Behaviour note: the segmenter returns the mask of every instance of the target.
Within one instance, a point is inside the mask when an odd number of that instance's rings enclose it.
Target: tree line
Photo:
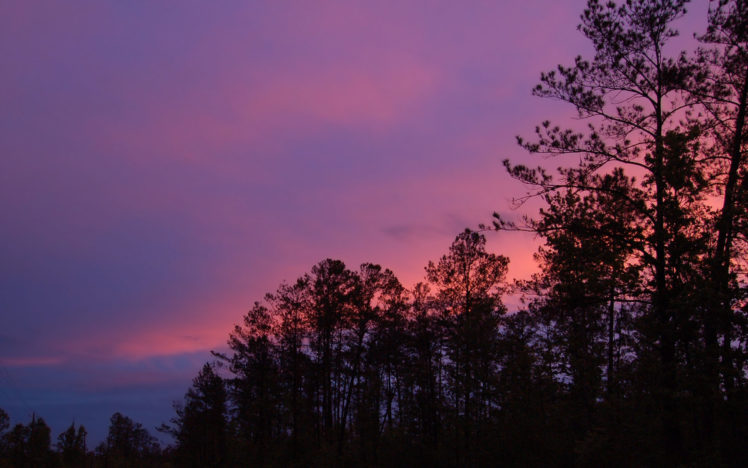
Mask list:
[[[50,428],[43,419],[34,414],[29,424],[17,423],[10,429],[10,419],[5,411],[0,408],[0,467],[28,468],[137,467],[154,467],[171,466],[171,449],[162,450],[157,441],[143,426],[118,412],[111,416],[107,438],[91,451],[87,444],[87,432],[84,426],[73,423],[59,435],[53,449]]]
[[[426,280],[407,290],[390,270],[371,263],[352,269],[339,260],[325,259],[295,281],[283,284],[252,307],[229,335],[228,352],[214,352],[161,431],[172,435],[176,444],[166,453],[139,451],[136,456],[186,466],[748,466],[748,302],[747,298],[748,182],[746,111],[748,96],[748,0],[717,0],[709,2],[708,25],[695,50],[672,55],[668,44],[677,34],[673,24],[686,13],[686,0],[628,0],[620,4],[589,0],[578,27],[594,46],[593,56],[542,74],[533,94],[571,104],[584,130],[542,122],[531,139],[517,138],[528,153],[546,156],[540,166],[504,161],[508,174],[529,187],[516,203],[538,198],[543,206],[536,215],[513,220],[495,214],[492,225],[459,233],[444,256],[426,266]],[[506,282],[508,257],[486,251],[485,231],[528,231],[539,237],[538,272],[522,281]],[[502,300],[508,292],[522,296],[520,310],[508,312]],[[11,437],[5,433],[3,449],[7,460]],[[124,454],[111,449],[111,460],[123,460]],[[79,436],[72,426],[67,441]]]
[[[176,455],[180,462],[197,466],[234,466],[248,460],[262,466],[380,465],[394,462],[401,465],[456,465],[488,463],[498,454],[490,448],[494,423],[501,400],[514,391],[510,382],[502,382],[498,370],[506,356],[500,330],[506,310],[501,301],[508,259],[485,251],[485,236],[467,230],[458,236],[446,255],[426,268],[428,281],[407,292],[391,271],[370,263],[352,271],[341,260],[323,260],[292,284],[284,284],[253,306],[231,333],[228,353],[214,353],[217,362],[203,366],[170,425],[163,427],[178,440]]]

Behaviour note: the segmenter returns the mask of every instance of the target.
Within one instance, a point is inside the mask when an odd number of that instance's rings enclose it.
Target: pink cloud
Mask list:
[[[236,11],[192,13],[181,26],[170,28],[167,7],[146,17],[136,6],[121,23],[113,6],[95,22],[85,22],[71,43],[86,46],[72,58],[71,70],[85,70],[61,84],[54,105],[60,120],[43,124],[76,141],[75,153],[90,151],[90,161],[50,170],[50,182],[28,177],[41,187],[60,186],[49,199],[56,201],[69,192],[79,193],[56,214],[55,237],[45,228],[33,243],[36,249],[49,243],[72,260],[106,257],[106,248],[130,247],[128,237],[111,244],[102,242],[112,234],[133,228],[125,223],[151,223],[158,231],[151,238],[136,230],[131,239],[159,240],[183,259],[199,251],[206,257],[179,266],[199,269],[217,291],[181,291],[176,278],[153,276],[142,293],[154,303],[132,311],[139,324],[101,312],[100,333],[64,343],[71,351],[133,358],[206,350],[222,343],[247,306],[284,280],[292,280],[324,257],[343,258],[351,268],[369,260],[394,269],[406,286],[422,279],[425,263],[444,253],[460,229],[490,221],[490,212],[506,207],[507,182],[499,177],[504,137],[511,144],[513,136],[500,133],[505,122],[488,116],[479,124],[481,110],[470,105],[503,106],[516,88],[510,78],[519,72],[512,61],[533,38],[523,36],[521,46],[501,38],[523,35],[526,17],[552,18],[567,8],[555,5],[539,12],[523,7],[495,4],[477,16],[474,8],[445,2],[425,8],[416,4],[386,3],[321,2],[302,12],[276,4],[243,7]],[[296,138],[311,151],[330,151],[330,144],[314,147],[317,134],[362,133],[380,140],[397,140],[419,124],[412,137],[424,143],[379,147],[404,160],[423,155],[423,169],[396,167],[396,156],[376,167],[388,174],[361,181],[356,171],[342,172],[333,186],[309,184],[296,200],[277,207],[266,207],[299,187],[283,184],[283,171],[269,163],[285,155],[276,150]],[[511,273],[531,271],[530,261],[517,260],[525,242],[498,235],[494,251],[512,256]],[[321,162],[309,179],[336,172],[339,160]],[[240,191],[245,187],[274,179],[276,193]],[[360,156],[361,143],[332,149],[352,159]],[[144,255],[138,271],[147,274],[159,255]],[[515,124],[520,110],[506,107],[506,122]],[[502,15],[519,15],[524,19],[500,27]],[[124,260],[114,266],[129,274],[137,269]],[[536,54],[522,60],[538,60],[551,67],[554,61]],[[65,33],[71,11],[65,11],[65,21],[52,21]],[[551,56],[564,46],[560,41],[544,51]],[[305,163],[306,147],[289,164]],[[482,92],[477,101],[463,102],[469,92]],[[459,121],[471,117],[467,136]],[[108,42],[96,49],[100,32]],[[195,240],[179,251],[188,236]],[[544,38],[558,30],[549,26]],[[100,50],[92,60],[86,55]]]
[[[101,148],[126,148],[130,156],[151,165],[154,153],[161,159],[175,159],[214,164],[220,161],[222,151],[240,146],[248,148],[258,161],[286,136],[311,134],[330,126],[380,131],[388,129],[410,118],[438,89],[438,73],[427,65],[408,58],[401,58],[393,62],[386,61],[366,67],[342,64],[334,67],[298,69],[290,71],[269,71],[258,77],[243,79],[241,70],[230,70],[225,77],[217,77],[214,86],[192,91],[189,101],[168,93],[158,96],[159,89],[139,88],[127,90],[128,99],[145,118],[120,121],[96,118],[88,122],[88,133],[94,135]],[[252,176],[260,178],[265,170],[259,162]]]
[[[268,118],[282,120],[284,116],[295,115],[340,125],[392,125],[402,119],[414,106],[433,93],[436,83],[435,72],[424,65],[416,63],[404,63],[376,73],[363,69],[338,69],[310,72],[298,78],[288,76],[266,79],[267,85],[238,101],[249,119],[259,122]]]
[[[40,367],[57,365],[65,361],[62,357],[52,356],[47,356],[45,357],[28,357],[6,358],[0,358],[0,365],[10,367]]]

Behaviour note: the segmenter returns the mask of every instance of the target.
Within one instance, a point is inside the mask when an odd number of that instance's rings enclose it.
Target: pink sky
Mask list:
[[[171,399],[179,398],[210,349],[222,346],[232,326],[253,302],[285,280],[292,281],[324,258],[342,258],[351,268],[370,261],[392,269],[407,286],[423,278],[423,266],[442,255],[459,231],[490,222],[492,211],[509,212],[511,198],[522,194],[522,187],[507,178],[499,161],[526,157],[513,141],[516,134],[529,135],[540,120],[569,118],[574,110],[529,95],[539,73],[591,50],[575,27],[585,2],[523,2],[285,2],[0,2],[0,55],[4,56],[0,78],[0,215],[4,221],[0,247],[0,362],[7,377],[0,381],[0,405],[22,420],[33,409],[63,428],[74,407],[81,412],[88,398],[98,403],[78,421],[103,427],[112,411],[123,410],[154,423],[168,419]],[[534,240],[521,234],[489,234],[490,249],[511,257],[510,276],[523,277],[533,271]],[[124,394],[125,389],[138,387],[133,395],[152,395],[147,406]],[[97,375],[83,373],[80,363],[90,363]],[[684,27],[701,27],[703,13]]]

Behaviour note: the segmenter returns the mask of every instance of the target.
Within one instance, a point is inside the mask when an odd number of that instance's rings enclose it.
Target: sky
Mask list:
[[[530,95],[540,73],[592,50],[576,26],[585,1],[299,1],[0,1],[0,387],[0,406],[17,422],[28,423],[33,412],[43,417],[57,434],[74,421],[89,428],[91,446],[104,439],[110,415],[118,410],[151,430],[172,416],[171,403],[181,398],[200,366],[225,344],[229,332],[253,303],[285,281],[292,281],[324,258],[338,258],[353,268],[367,261],[392,269],[407,287],[424,278],[423,266],[443,255],[458,232],[490,221],[494,210],[516,218],[511,201],[525,190],[503,172],[502,159],[527,160],[514,136],[529,136],[539,121],[569,118],[574,109]],[[510,277],[520,278],[532,273],[535,239],[518,233],[488,233],[489,250],[511,257]],[[705,18],[702,12],[686,26],[700,28]],[[704,12],[707,2],[697,2],[691,9]]]

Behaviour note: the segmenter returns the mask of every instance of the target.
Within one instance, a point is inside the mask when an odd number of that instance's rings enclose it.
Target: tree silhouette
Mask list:
[[[266,295],[266,299],[276,317],[275,333],[277,341],[276,349],[280,376],[280,403],[282,424],[290,430],[290,437],[286,463],[290,465],[304,465],[307,460],[306,454],[310,451],[311,440],[314,432],[314,407],[311,401],[312,365],[308,350],[308,342],[310,335],[309,311],[311,307],[309,285],[309,278],[306,274],[292,284],[281,284],[275,293]]]
[[[223,379],[215,373],[212,365],[206,363],[193,381],[192,387],[186,393],[183,405],[175,403],[176,417],[171,420],[172,425],[162,425],[158,430],[171,434],[177,442],[175,458],[181,466],[204,467],[219,467],[228,465],[227,455],[228,449],[227,393]]]
[[[73,422],[68,428],[58,436],[57,449],[61,457],[63,466],[68,467],[76,467],[83,466],[85,462],[87,453],[87,447],[86,442],[87,432],[83,425],[79,426],[77,430]]]
[[[720,1],[710,5],[708,30],[700,39],[707,47],[698,49],[697,58],[700,72],[690,84],[691,92],[706,114],[707,152],[713,160],[709,174],[718,190],[713,196],[719,203],[711,219],[712,242],[709,254],[710,260],[703,270],[710,281],[700,301],[704,302],[703,315],[704,355],[699,371],[704,380],[701,393],[703,399],[705,436],[713,452],[720,437],[734,438],[735,428],[741,427],[742,434],[746,434],[745,425],[733,417],[736,407],[744,404],[745,370],[745,346],[734,345],[745,342],[744,324],[747,318],[738,305],[745,302],[745,269],[746,239],[746,208],[747,194],[745,149],[747,140],[746,115],[748,103],[748,5],[743,1]],[[730,420],[729,428],[716,429],[718,413],[725,410]],[[720,409],[715,403],[724,397],[729,408]]]
[[[157,466],[160,449],[157,440],[140,424],[116,411],[110,418],[110,424],[106,440],[97,447],[98,456],[103,459],[105,466],[124,467]]]
[[[702,40],[718,46],[703,50],[695,62],[683,54],[670,58],[664,53],[666,42],[677,34],[670,24],[685,13],[685,0],[632,0],[619,5],[590,0],[579,27],[595,47],[595,56],[588,61],[578,57],[573,65],[543,74],[534,94],[569,102],[589,124],[587,132],[561,128],[546,122],[536,128],[536,142],[519,141],[528,151],[556,156],[579,154],[580,164],[561,169],[556,177],[544,169],[504,163],[512,176],[536,188],[526,196],[541,196],[550,208],[520,227],[497,217],[494,225],[500,229],[529,229],[546,239],[546,246],[540,254],[545,276],[535,283],[537,315],[549,310],[551,317],[574,317],[567,328],[548,316],[541,328],[560,332],[551,342],[568,345],[558,353],[569,366],[570,391],[584,402],[587,422],[579,427],[576,434],[587,433],[601,376],[605,375],[607,400],[621,383],[620,369],[615,377],[617,347],[626,346],[637,362],[629,363],[631,387],[640,406],[626,410],[640,446],[649,448],[640,455],[653,464],[677,463],[689,453],[714,462],[720,443],[715,439],[714,420],[725,375],[743,374],[733,364],[740,352],[739,281],[734,273],[731,248],[738,245],[740,216],[734,200],[742,196],[738,188],[744,131],[745,35],[745,2],[720,1],[710,14],[710,28]],[[601,365],[602,354],[593,348],[607,318],[607,365]],[[617,332],[616,319],[624,319],[632,315],[635,335]],[[595,437],[612,437],[599,427],[581,442],[587,449],[596,445]],[[708,200],[724,193],[721,211],[712,212]],[[599,310],[579,306],[595,296]],[[610,299],[607,314],[601,302],[607,288]],[[616,222],[610,211],[626,215],[625,223]],[[574,216],[574,211],[587,205],[585,216]],[[555,283],[549,281],[554,273],[563,273]],[[613,270],[599,271],[601,265],[616,266]],[[685,414],[699,415],[689,421]],[[626,308],[620,300],[632,301]],[[608,259],[597,257],[607,251]]]
[[[7,448],[6,433],[10,425],[10,419],[7,413],[0,407],[0,464],[5,464],[7,457]]]
[[[229,345],[233,354],[229,355],[215,354],[224,362],[228,364],[229,370],[235,375],[228,382],[238,429],[239,444],[244,456],[257,460],[261,466],[265,458],[271,455],[271,445],[279,435],[278,407],[279,395],[278,368],[275,339],[271,334],[273,329],[273,320],[267,308],[258,302],[245,315],[242,325],[237,325],[229,338]]]
[[[44,420],[34,414],[29,425],[17,424],[8,432],[4,436],[4,442],[5,458],[10,462],[9,466],[22,468],[27,467],[52,467],[56,465],[56,459],[50,447],[51,430]],[[6,417],[5,422],[7,427],[8,420]]]
[[[486,252],[485,247],[486,240],[482,234],[466,230],[457,237],[450,247],[449,252],[436,263],[430,262],[426,269],[428,281],[436,288],[436,300],[440,309],[446,333],[446,353],[449,358],[447,365],[451,388],[452,423],[455,431],[455,464],[473,464],[477,449],[474,444],[480,436],[480,430],[487,427],[495,401],[495,369],[499,320],[505,309],[500,299],[508,263],[508,258]]]

